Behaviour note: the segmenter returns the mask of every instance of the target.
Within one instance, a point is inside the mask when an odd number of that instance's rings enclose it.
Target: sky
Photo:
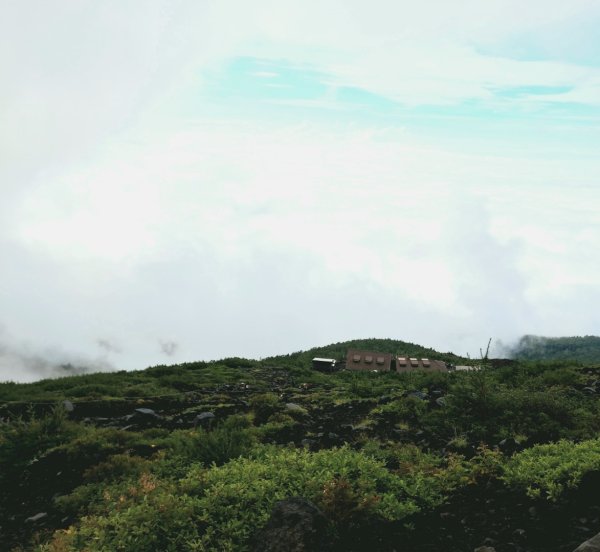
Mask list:
[[[139,369],[151,365],[238,356],[260,358],[355,338],[390,337],[475,357],[491,337],[498,349],[525,334],[554,336],[600,334],[600,134],[600,3],[596,0],[458,0],[454,2],[391,0],[280,0],[6,1],[0,21],[0,380],[27,381],[84,370]]]

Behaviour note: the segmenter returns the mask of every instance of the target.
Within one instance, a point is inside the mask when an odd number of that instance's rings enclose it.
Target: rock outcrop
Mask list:
[[[257,536],[254,552],[326,552],[329,548],[325,537],[327,521],[323,514],[312,502],[300,497],[294,497],[279,502],[275,505],[268,523]]]
[[[581,544],[574,552],[600,552],[600,532],[597,535],[586,541]]]

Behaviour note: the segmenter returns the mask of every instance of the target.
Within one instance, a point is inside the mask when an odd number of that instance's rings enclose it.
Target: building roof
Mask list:
[[[392,355],[389,353],[382,353],[362,350],[350,349],[347,354],[346,369],[354,370],[377,371],[391,371]]]
[[[335,359],[325,358],[316,357],[311,360],[314,362],[325,362],[334,363],[338,362]]]
[[[396,368],[397,372],[404,372],[416,370],[431,371],[447,371],[447,367],[445,362],[438,360],[424,358],[420,358],[404,356],[396,356]]]

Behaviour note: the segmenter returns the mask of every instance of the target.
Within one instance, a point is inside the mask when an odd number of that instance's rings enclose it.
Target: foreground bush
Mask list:
[[[508,485],[524,489],[531,498],[544,497],[554,502],[563,494],[566,489],[577,487],[584,475],[592,471],[600,470],[600,439],[593,439],[576,444],[566,440],[551,444],[538,445],[524,451],[512,457],[505,466],[502,478]]]
[[[207,467],[203,464],[195,464],[180,483],[170,482],[144,472],[137,479],[104,488],[102,505],[96,505],[96,514],[81,518],[80,525],[56,533],[52,542],[39,549],[46,552],[62,550],[105,550],[138,551],[170,550],[219,551],[248,550],[252,535],[265,524],[275,503],[289,496],[301,496],[313,501],[322,509],[331,522],[332,530],[350,524],[359,524],[374,516],[389,520],[400,520],[423,509],[432,508],[442,503],[451,490],[467,481],[465,465],[457,461],[444,466],[428,466],[426,471],[414,470],[400,474],[389,471],[382,461],[345,447],[312,453],[302,449],[259,446],[248,457],[235,459],[221,466]]]

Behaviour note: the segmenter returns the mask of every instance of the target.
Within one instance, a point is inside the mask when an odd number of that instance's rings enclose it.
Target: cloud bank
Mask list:
[[[600,295],[600,263],[593,253],[600,245],[599,216],[600,68],[594,59],[600,45],[593,21],[600,21],[600,7],[592,1],[518,3],[512,0],[412,3],[335,1],[302,3],[150,1],[140,11],[138,3],[38,3],[35,10],[13,3],[0,23],[1,58],[0,127],[0,304],[2,317],[14,338],[3,345],[3,378],[30,379],[61,373],[61,364],[134,369],[152,364],[234,356],[262,357],[346,339],[370,336],[393,337],[474,356],[490,337],[511,341],[526,333],[560,335],[596,333],[600,317],[590,306]]]

